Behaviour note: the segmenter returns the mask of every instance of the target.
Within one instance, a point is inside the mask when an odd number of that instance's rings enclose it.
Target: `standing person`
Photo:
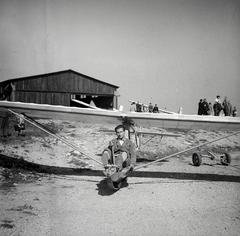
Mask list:
[[[216,101],[213,106],[214,114],[214,116],[219,116],[222,109],[222,105],[220,103],[216,103]]]
[[[203,111],[203,115],[208,115],[209,108],[208,103],[206,99],[207,98],[204,98],[202,103]]]
[[[215,101],[217,103],[221,103],[220,97],[221,96],[217,95]]]
[[[179,107],[179,111],[178,112],[179,114],[183,114],[183,108],[181,107]]]
[[[232,105],[229,99],[227,102],[229,110],[229,116],[232,116],[232,109],[233,111]]]
[[[203,99],[200,99],[199,103],[198,104],[198,115],[202,115],[203,113],[203,109],[202,102],[203,104]]]
[[[225,116],[229,116],[230,113],[230,109],[228,101],[226,95],[222,104],[223,110]]]
[[[144,112],[148,112],[148,106],[143,104],[142,105],[142,111]]]
[[[133,169],[136,163],[136,149],[134,143],[130,140],[126,138],[125,137],[125,129],[123,125],[118,125],[115,129],[115,131],[117,136],[118,137],[109,142],[109,146],[105,149],[104,150],[102,156],[102,162],[105,169],[106,170],[110,167],[109,164],[114,164],[118,167],[116,168],[121,171],[124,167],[129,167]],[[112,155],[116,156],[115,157],[115,163],[113,163]]]
[[[211,102],[209,102],[208,105],[209,108],[208,115],[213,115],[213,107]]]
[[[148,110],[151,114],[153,111],[153,106],[151,102],[150,101],[148,108]]]
[[[221,100],[220,102],[220,97],[221,96],[217,95],[213,106],[214,114],[214,116],[219,116],[222,109]]]
[[[142,107],[140,103],[139,104],[139,100],[136,104],[136,112],[142,112]]]
[[[153,109],[153,113],[159,113],[159,110],[157,105],[156,103]]]
[[[136,111],[135,106],[136,108],[135,103],[136,102],[132,102],[130,105],[130,112],[132,112]]]
[[[232,116],[235,117],[237,116],[237,110],[235,106],[234,105],[232,112]]]

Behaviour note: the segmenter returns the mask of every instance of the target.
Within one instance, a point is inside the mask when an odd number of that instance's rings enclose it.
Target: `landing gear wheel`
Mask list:
[[[202,162],[202,157],[200,153],[193,153],[192,157],[192,161],[194,166],[200,166]]]
[[[228,153],[224,153],[224,154],[220,156],[220,161],[222,165],[229,165],[231,162],[231,155]]]

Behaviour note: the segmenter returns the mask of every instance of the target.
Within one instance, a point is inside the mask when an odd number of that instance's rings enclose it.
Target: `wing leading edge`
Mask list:
[[[192,129],[215,130],[222,130],[231,131],[240,130],[240,117],[230,117],[208,116],[191,115],[175,114],[165,114],[157,113],[141,114],[131,113],[127,115],[128,119],[132,120],[136,126],[145,127],[159,127],[165,129],[192,130]]]
[[[122,121],[122,116],[125,115],[120,112],[116,111],[100,110],[88,108],[84,108],[70,107],[55,105],[40,104],[16,102],[0,101],[0,112],[5,112],[9,109],[19,113],[23,113],[30,117],[37,119],[49,119],[62,120],[77,121],[87,123],[94,123],[117,124]]]
[[[0,112],[3,113],[10,109],[16,112],[25,114],[33,118],[64,120],[78,121],[87,123],[104,124],[112,124],[116,125],[126,121],[137,126],[149,128],[152,127],[157,127],[165,129],[187,129],[185,130],[194,129],[217,130],[224,130],[231,131],[240,130],[240,117],[229,117],[207,116],[173,114],[151,113],[124,113],[119,111],[101,110],[86,108],[69,107],[63,106],[41,104],[27,103],[16,102],[0,101]]]

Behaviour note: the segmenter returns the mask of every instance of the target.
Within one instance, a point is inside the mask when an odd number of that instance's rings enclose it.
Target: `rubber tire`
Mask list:
[[[192,161],[194,166],[200,166],[202,162],[202,157],[200,153],[193,153],[192,156]]]
[[[229,153],[225,153],[222,155],[224,155],[226,162],[223,162],[221,159],[221,164],[224,165],[229,165],[231,162],[231,155]]]

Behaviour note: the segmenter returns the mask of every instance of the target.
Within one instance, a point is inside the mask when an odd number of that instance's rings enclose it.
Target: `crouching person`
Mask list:
[[[109,167],[110,169],[113,164],[115,166],[117,171],[124,171],[124,169],[130,170],[134,170],[133,169],[136,163],[136,149],[134,143],[130,140],[126,138],[125,137],[125,129],[123,125],[118,125],[115,129],[115,130],[117,137],[111,141],[110,142],[108,147],[103,151],[102,158],[102,162],[106,172],[107,172]]]

